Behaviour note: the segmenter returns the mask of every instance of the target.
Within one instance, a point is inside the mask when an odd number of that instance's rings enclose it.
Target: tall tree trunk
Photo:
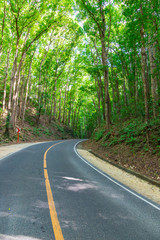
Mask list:
[[[3,101],[2,105],[3,107],[3,111],[5,109],[6,97],[6,86],[8,75],[9,61],[11,49],[11,47],[8,51],[7,59],[6,72],[4,80],[4,88]]]
[[[79,118],[81,107],[81,105],[79,105],[77,112],[77,114],[75,122],[75,129],[78,129],[79,128],[80,116]]]
[[[15,84],[17,73],[17,60],[19,48],[19,39],[18,39],[16,44],[16,48],[14,60],[12,68],[12,70],[10,84],[10,89],[9,96],[8,107],[9,111],[11,111],[12,99],[12,95],[13,85],[15,89]]]
[[[138,95],[138,77],[137,70],[136,57],[135,58],[135,77],[134,88],[135,89],[134,92],[135,97],[134,95],[135,101],[135,112],[137,115],[137,109]]]
[[[75,129],[75,124],[76,118],[77,108],[77,104],[76,104],[73,115],[72,128],[74,131]]]
[[[42,71],[42,66],[48,53],[49,49],[50,44],[49,46],[48,44],[48,50],[46,50],[44,55],[41,61],[39,75],[38,84],[37,88],[38,86],[38,109],[36,123],[38,127],[39,125],[39,123],[41,114],[42,106],[43,96],[44,94],[42,90],[42,83],[41,79]]]
[[[104,70],[104,79],[105,93],[105,97],[106,115],[106,128],[108,132],[110,127],[111,122],[110,115],[110,105],[109,88],[109,81],[107,61],[109,48],[110,43],[110,39],[111,23],[111,14],[110,17],[109,27],[108,34],[108,49],[106,49],[106,44],[105,40],[106,36],[106,28],[105,15],[102,6],[102,2],[100,7],[101,15],[102,24],[101,31],[99,28],[101,41],[102,51],[102,62]]]
[[[59,104],[59,115],[58,118],[60,122],[61,120],[61,89],[60,91]]]
[[[97,76],[97,80],[99,91],[100,89],[100,94],[101,100],[100,98],[102,105],[102,109],[103,113],[102,111],[103,115],[103,120],[106,120],[105,106],[104,93],[104,88],[103,86],[100,72],[98,72]],[[94,45],[96,52],[96,62],[94,59],[94,62],[98,69],[98,61],[99,55],[98,50],[96,44],[96,40],[94,41]]]
[[[107,55],[106,50],[104,38],[105,38],[105,35],[104,35],[101,40],[102,48],[102,61],[104,69],[104,77],[105,93],[105,100],[106,116],[106,129],[109,130],[111,122],[110,117],[110,109],[109,111],[110,106],[109,91],[108,75],[107,59]]]
[[[31,72],[33,59],[35,52],[34,53],[32,56],[30,64],[27,78],[26,83],[26,89],[24,101],[23,105],[22,118],[22,125],[24,125],[24,120],[26,109],[27,100],[28,96],[29,84]]]
[[[25,89],[26,81],[24,74],[24,70],[23,68],[22,75],[22,79],[20,88],[19,101],[19,108],[18,117],[21,118],[22,116],[22,112],[23,102]]]
[[[56,119],[56,110],[57,102],[56,95],[57,83],[57,79],[56,77],[54,84],[54,91],[53,89],[54,93],[53,97],[54,95],[54,101],[53,99],[54,103],[54,116]]]
[[[23,62],[26,56],[26,53],[24,52],[23,51],[20,62],[18,66],[18,72],[17,79],[15,79],[15,86],[13,90],[13,100],[12,109],[11,122],[14,130],[16,124],[17,114],[18,97],[19,93],[19,89],[21,77],[21,70]]]
[[[147,75],[147,66],[146,62],[147,56],[145,48],[145,44],[144,31],[144,25],[142,21],[141,26],[141,31],[140,29],[141,38],[141,68],[142,68],[141,70],[142,78],[144,89],[144,93],[145,109],[145,122],[148,123],[149,119],[149,106],[148,95],[149,91]],[[141,17],[145,17],[143,15],[142,4],[140,4],[140,7]]]
[[[101,101],[100,92],[99,88],[97,92],[98,96],[98,107],[97,105],[98,111],[98,126],[102,125],[101,124],[101,111],[100,106],[101,108]]]
[[[41,90],[42,84],[41,80],[42,70],[42,66],[44,62],[47,55],[48,51],[46,51],[41,61],[40,66],[39,72],[38,87],[38,105],[40,109],[41,101]]]
[[[67,125],[70,126],[71,119],[71,115],[72,105],[71,99],[70,97],[70,101],[68,113]]]
[[[149,35],[149,55],[150,63],[151,79],[151,85],[152,101],[153,116],[155,119],[157,115],[156,108],[157,103],[158,99],[157,94],[157,84],[156,69],[156,65],[155,61],[156,57],[156,51],[155,44],[156,46],[155,41],[152,45],[151,41],[151,37]]]
[[[51,111],[49,119],[49,123],[51,123],[53,112],[53,107],[54,95],[53,90],[52,88],[51,94],[52,98],[51,103]]]
[[[123,81],[123,91],[124,99],[125,107],[128,107],[128,100],[127,96],[126,83],[126,75],[124,69],[123,62],[122,65],[122,69],[123,77],[122,75]]]
[[[119,88],[119,84],[117,76],[117,73],[116,75],[115,84],[116,88],[117,102],[117,113],[120,114],[120,107],[121,109],[120,104],[120,97]]]
[[[69,82],[67,78],[67,82],[65,88],[64,102],[63,113],[62,123],[65,123],[66,121],[66,107],[67,97],[67,93]]]
[[[4,0],[4,9],[3,14],[4,12],[2,23],[2,36],[1,34],[2,38],[1,36],[0,47],[0,63],[1,61],[2,50],[3,44],[4,30],[5,25],[6,11],[6,0]]]

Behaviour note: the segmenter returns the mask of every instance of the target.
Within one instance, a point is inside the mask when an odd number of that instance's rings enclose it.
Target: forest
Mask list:
[[[160,126],[160,19],[160,4],[158,0],[55,0],[1,0],[0,5],[0,114],[6,114],[6,134],[15,129],[19,120],[24,126],[26,113],[30,111],[30,107],[34,107],[35,111],[36,125],[39,126],[42,115],[49,124],[54,118],[72,129],[75,135],[81,138],[89,138],[93,132],[98,135],[97,140],[105,136],[106,139],[110,137],[113,127],[117,126],[121,128],[126,122],[125,131],[132,133],[129,138],[131,144],[136,141],[135,133],[139,126],[138,133],[145,133],[145,143],[149,144],[153,140],[156,146],[157,151],[160,151],[160,135],[158,130]],[[153,128],[157,135],[151,136]],[[95,129],[99,129],[97,134]]]

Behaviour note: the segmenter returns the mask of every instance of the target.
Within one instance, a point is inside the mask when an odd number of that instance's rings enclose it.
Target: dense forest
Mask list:
[[[37,127],[40,123],[40,117],[43,115],[49,123],[53,118],[72,128],[76,135],[82,138],[90,136],[97,127],[102,125],[108,134],[114,124],[121,124],[128,120],[134,120],[134,123],[143,123],[146,134],[146,140],[149,136],[148,132],[151,126],[159,124],[160,110],[160,17],[160,5],[159,0],[73,0],[1,0],[0,5],[0,113],[7,113],[6,128],[15,129],[18,119],[23,127],[28,106],[33,106],[36,110],[35,114]]]

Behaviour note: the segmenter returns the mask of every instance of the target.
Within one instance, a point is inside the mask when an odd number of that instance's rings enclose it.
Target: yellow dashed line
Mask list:
[[[64,240],[62,232],[58,219],[55,206],[54,202],[51,188],[50,183],[48,176],[47,167],[46,157],[49,150],[56,145],[61,143],[63,142],[58,142],[60,143],[57,143],[53,145],[47,149],[44,155],[44,175],[45,179],[46,189],[48,200],[49,207],[51,220],[54,233],[55,237],[56,240]]]

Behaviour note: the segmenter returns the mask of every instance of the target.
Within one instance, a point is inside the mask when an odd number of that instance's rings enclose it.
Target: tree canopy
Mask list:
[[[89,136],[97,126],[104,124],[108,132],[111,125],[117,122],[121,122],[128,118],[138,118],[148,124],[151,118],[158,119],[160,115],[160,37],[160,6],[158,0],[139,0],[135,1],[127,0],[78,0],[74,1],[66,0],[17,0],[1,0],[0,5],[0,107],[11,115],[10,119],[12,128],[16,127],[17,118],[21,119],[23,125],[27,106],[36,106],[36,123],[40,125],[40,116],[45,115],[48,122],[55,118],[72,128],[77,135],[83,138]]]

